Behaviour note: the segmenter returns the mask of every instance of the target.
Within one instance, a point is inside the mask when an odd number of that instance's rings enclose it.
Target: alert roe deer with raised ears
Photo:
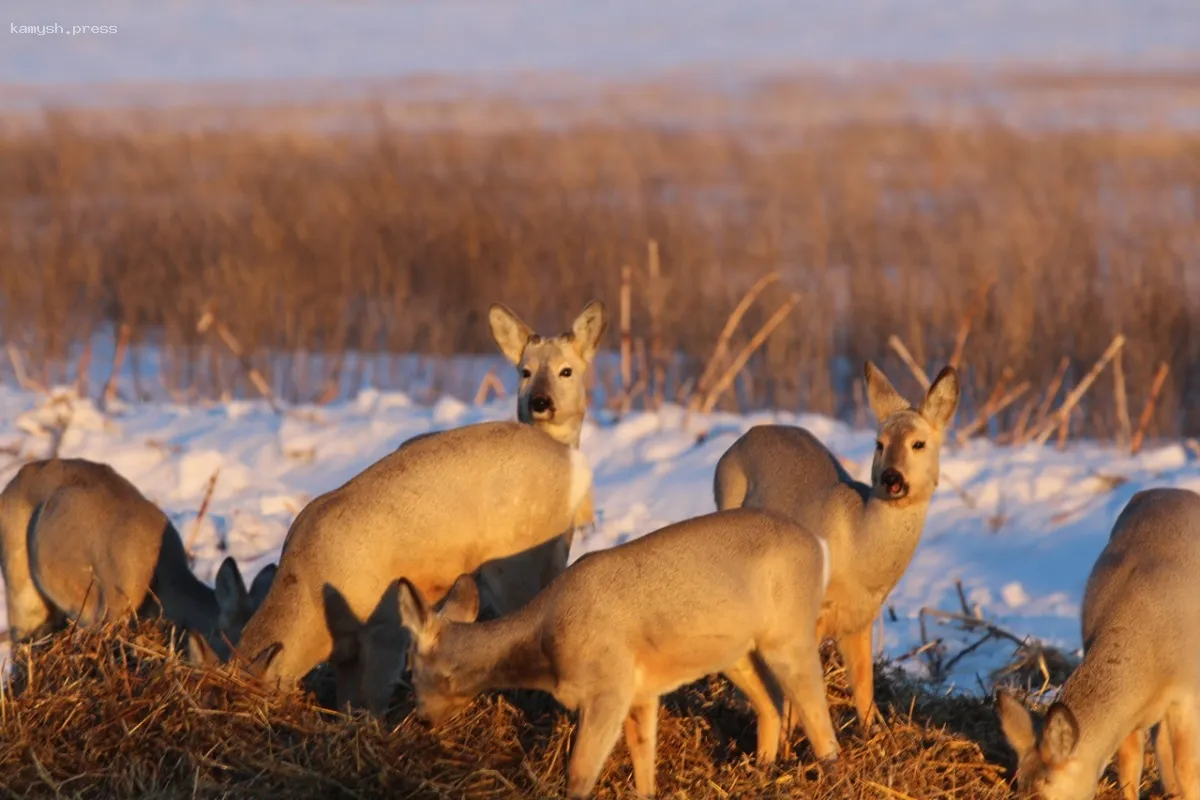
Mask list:
[[[758,715],[759,759],[766,764],[775,758],[780,732],[780,694],[795,704],[816,756],[827,763],[837,759],[838,747],[827,704],[815,625],[828,574],[827,552],[821,540],[782,516],[750,509],[715,513],[675,524],[611,549],[594,552],[575,563],[523,608],[498,620],[472,624],[479,601],[468,575],[458,581],[440,611],[431,611],[421,591],[404,580],[399,585],[400,616],[413,635],[412,678],[419,714],[436,724],[453,716],[483,690],[522,687],[550,692],[566,708],[579,711],[578,727],[568,767],[568,792],[571,799],[589,796],[623,728],[633,763],[636,789],[643,797],[654,794],[658,704],[660,696],[696,679],[740,665],[758,677],[743,687]]]
[[[1200,494],[1180,489],[1153,489],[1136,493],[1116,520],[1110,539],[1088,577],[1082,609],[1083,661],[1063,686],[1058,700],[1050,708],[1038,737],[1027,709],[1005,692],[999,693],[997,711],[1006,737],[1018,756],[1017,782],[1021,791],[1051,800],[1081,800],[1094,797],[1103,770],[1116,753],[1118,778],[1124,797],[1134,800],[1139,796],[1147,729],[1159,724],[1155,746],[1165,790],[1172,795],[1197,800],[1200,796],[1200,596],[1196,585],[1200,569]]]
[[[518,369],[519,379],[517,400],[519,421],[538,427],[560,442],[578,449],[587,406],[587,375],[607,325],[605,308],[601,302],[593,301],[586,306],[574,322],[570,331],[556,336],[539,336],[504,305],[494,303],[489,310],[489,322],[493,337],[503,354]],[[556,539],[527,552],[487,565],[480,573],[485,608],[489,613],[503,614],[522,606],[566,567],[574,528],[591,524],[593,515],[590,494],[572,528]]]
[[[245,628],[240,654],[260,665],[260,678],[291,688],[319,663],[332,658],[339,684],[338,704],[364,705],[378,714],[386,710],[393,684],[403,666],[404,649],[393,634],[404,636],[398,621],[378,636],[360,629],[372,618],[390,584],[405,576],[433,601],[443,597],[461,574],[474,572],[488,562],[530,549],[569,530],[579,507],[590,490],[592,476],[583,455],[533,427],[516,422],[488,422],[414,437],[340,487],[312,500],[294,520],[283,546],[277,577],[263,604]],[[259,656],[270,649],[275,654],[262,661]]]
[[[10,638],[22,642],[74,620],[86,625],[114,619],[132,613],[149,614],[158,611],[173,624],[201,634],[207,646],[225,652],[225,639],[235,643],[244,624],[267,591],[274,572],[273,565],[261,571],[248,592],[233,558],[226,558],[217,575],[215,589],[205,585],[192,573],[181,538],[164,513],[110,466],[79,459],[54,459],[25,464],[0,494],[0,562],[5,582]]]
[[[870,727],[874,716],[871,628],[882,604],[907,569],[920,537],[931,498],[939,480],[939,453],[945,431],[954,417],[960,395],[957,374],[950,366],[942,370],[917,408],[912,408],[877,367],[867,361],[864,369],[869,403],[879,423],[870,486],[853,480],[834,455],[807,430],[790,426],[767,425],[750,428],[718,461],[713,490],[718,509],[741,507],[767,509],[784,514],[829,543],[833,571],[818,623],[818,639],[834,638],[846,664],[856,710],[863,727]]]

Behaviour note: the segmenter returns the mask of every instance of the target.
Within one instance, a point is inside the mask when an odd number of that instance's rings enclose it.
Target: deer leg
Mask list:
[[[781,736],[781,721],[780,708],[782,704],[777,696],[773,696],[748,655],[724,672],[725,676],[746,696],[756,713],[757,734],[756,751],[756,758],[760,766],[774,763],[778,754]]]
[[[1170,735],[1170,742],[1178,793],[1189,800],[1200,800],[1200,762],[1197,751],[1198,741],[1197,730],[1198,724],[1195,700],[1189,700],[1175,703],[1168,707],[1166,720]]]
[[[844,636],[836,642],[845,664],[854,704],[864,735],[868,735],[874,722],[877,711],[874,702],[874,666],[871,649],[871,626]]]
[[[27,559],[25,548],[21,546],[20,553],[6,554],[3,569],[10,639],[14,643],[21,642],[40,634],[53,626],[56,616],[52,607],[36,587],[28,563],[20,564],[18,558]]]
[[[802,727],[818,759],[827,763],[836,761],[839,749],[827,702],[824,680],[824,674],[817,646],[814,642],[809,646],[791,644],[779,649],[763,649],[762,656],[798,714]]]
[[[568,797],[572,800],[580,800],[589,796],[595,787],[605,762],[611,753],[621,732],[623,720],[629,715],[632,699],[627,692],[609,691],[595,696],[580,704],[579,722],[568,768]]]
[[[1116,754],[1118,782],[1124,797],[1128,800],[1138,800],[1142,773],[1144,764],[1145,740],[1145,729],[1135,729],[1124,738],[1119,746]]]
[[[633,705],[624,724],[625,739],[629,750],[633,767],[635,785],[638,795],[642,797],[653,797],[656,788],[655,780],[658,706],[658,697],[651,700]]]
[[[1164,791],[1169,796],[1178,795],[1180,790],[1178,781],[1176,777],[1169,726],[1164,720],[1158,724],[1154,737],[1154,748],[1159,767],[1160,775]]]

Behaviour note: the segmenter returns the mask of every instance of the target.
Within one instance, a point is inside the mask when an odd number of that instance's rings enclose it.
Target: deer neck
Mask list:
[[[438,648],[440,659],[453,666],[458,690],[462,693],[474,695],[485,691],[501,689],[531,689],[553,692],[556,683],[552,662],[543,647],[539,620],[529,612],[530,606],[516,613],[496,620],[467,624],[450,624],[442,633]]]
[[[527,420],[520,420],[535,426],[557,441],[570,447],[578,449],[580,444],[582,425],[582,417],[573,417],[568,421],[560,423],[542,422],[531,422]]]
[[[522,410],[525,404],[521,403],[518,409],[518,420],[523,423],[532,425],[559,442],[575,449],[579,449],[583,421],[585,414],[583,413],[564,415],[562,421],[534,420],[527,412]]]
[[[917,546],[924,526],[929,500],[906,503],[884,500],[873,495],[865,502],[859,523],[854,530],[849,549],[853,552],[845,554],[842,560],[854,573],[857,582],[869,589],[881,591],[884,595],[893,588],[906,570]]]
[[[1082,663],[1072,674],[1063,687],[1060,700],[1074,714],[1080,735],[1074,752],[1098,778],[1133,725],[1141,725],[1140,714],[1152,700],[1150,693],[1156,685],[1153,675],[1147,676],[1144,654],[1131,649],[1121,636],[1105,637],[1102,632],[1091,644]]]

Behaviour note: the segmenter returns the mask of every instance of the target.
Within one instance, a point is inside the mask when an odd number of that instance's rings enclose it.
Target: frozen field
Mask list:
[[[337,486],[411,436],[425,431],[514,416],[511,399],[476,408],[447,396],[431,405],[417,404],[405,394],[368,391],[351,400],[324,407],[297,408],[277,416],[262,402],[230,402],[207,407],[149,404],[119,408],[104,416],[89,401],[50,403],[41,395],[0,387],[0,481],[9,480],[20,456],[42,456],[51,445],[52,431],[68,420],[61,439],[61,455],[109,461],[173,517],[186,541],[190,536],[208,482],[219,471],[210,509],[197,530],[198,573],[209,582],[225,553],[234,555],[249,575],[276,558],[290,521],[310,498]],[[884,621],[883,651],[895,658],[923,645],[918,616],[923,607],[961,611],[956,582],[961,579],[968,602],[984,616],[1018,637],[1032,636],[1073,651],[1080,645],[1077,618],[1085,578],[1118,512],[1136,490],[1157,484],[1200,489],[1200,467],[1181,443],[1147,449],[1135,459],[1086,442],[1060,452],[1052,447],[1009,449],[979,441],[942,453],[943,479],[912,567],[889,600],[897,618]],[[572,556],[624,542],[663,525],[712,510],[711,480],[715,462],[735,437],[755,423],[778,420],[806,425],[832,447],[858,477],[868,473],[874,435],[823,417],[791,414],[713,415],[685,420],[681,409],[669,407],[658,413],[634,413],[619,421],[588,422],[582,443],[596,474],[597,528],[577,542]],[[1012,658],[1014,644],[995,639],[955,663],[948,686],[976,692],[992,670]],[[927,639],[944,638],[947,659],[980,637],[928,620]],[[919,672],[925,669],[922,658],[910,658],[903,663]]]

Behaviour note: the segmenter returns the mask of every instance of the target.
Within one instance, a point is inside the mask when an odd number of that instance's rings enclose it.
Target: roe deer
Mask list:
[[[556,336],[540,336],[502,304],[493,304],[489,310],[489,322],[493,337],[504,355],[518,369],[519,379],[517,402],[518,420],[539,428],[560,442],[578,449],[587,405],[586,378],[607,325],[605,308],[601,302],[593,301],[586,306],[574,322],[570,331]],[[575,527],[585,527],[594,521],[590,493],[572,528],[555,539],[529,551],[490,564],[480,571],[485,611],[489,616],[507,613],[525,604],[566,567]]]
[[[340,487],[312,500],[294,520],[283,546],[277,577],[260,609],[246,626],[240,650],[251,660],[275,646],[275,655],[261,662],[260,678],[290,689],[321,661],[332,659],[342,691],[337,704],[363,705],[377,714],[387,709],[393,682],[403,666],[403,647],[397,655],[393,641],[360,636],[345,616],[369,621],[388,588],[400,575],[407,578],[432,600],[441,598],[461,574],[474,572],[488,562],[530,549],[567,531],[591,486],[591,473],[582,454],[530,426],[515,422],[488,422],[414,437]],[[349,694],[345,676],[357,673],[363,692]],[[394,631],[405,636],[396,618]]]
[[[713,486],[717,508],[760,508],[780,512],[827,541],[831,552],[831,578],[818,621],[818,640],[834,638],[845,662],[858,718],[865,729],[871,726],[875,715],[871,628],[883,602],[906,570],[920,538],[931,497],[939,482],[939,454],[944,432],[953,419],[959,398],[958,374],[948,366],[936,378],[919,407],[911,408],[879,369],[867,361],[865,371],[869,403],[879,423],[870,486],[853,480],[834,455],[806,429],[768,424],[751,428],[718,460]]]
[[[1053,800],[1093,798],[1106,765],[1116,753],[1118,778],[1124,797],[1135,800],[1139,795],[1147,729],[1159,724],[1155,745],[1164,787],[1169,794],[1195,800],[1200,797],[1200,597],[1195,583],[1200,572],[1200,494],[1180,489],[1152,489],[1135,494],[1116,520],[1111,536],[1087,580],[1082,609],[1083,661],[1063,686],[1060,697],[1048,710],[1040,736],[1036,736],[1028,710],[1006,692],[999,693],[997,710],[1005,736],[1018,755],[1017,781],[1020,791]]]
[[[782,516],[751,509],[713,513],[669,526],[619,546],[592,553],[576,562],[524,607],[501,619],[472,624],[479,600],[469,575],[457,582],[440,612],[432,612],[421,592],[406,581],[399,582],[400,618],[413,635],[412,678],[419,714],[436,725],[464,709],[480,691],[521,687],[549,692],[566,708],[579,711],[578,727],[568,767],[568,793],[571,798],[588,797],[623,728],[633,763],[636,790],[644,797],[654,794],[658,703],[660,696],[706,675],[730,670],[736,665],[756,676],[752,682],[735,684],[744,689],[757,714],[759,761],[773,762],[780,737],[781,694],[794,704],[817,757],[832,766],[839,751],[827,704],[815,626],[830,567],[824,542]]]
[[[108,465],[82,460],[53,459],[25,464],[0,494],[0,562],[5,582],[10,635],[13,641],[25,641],[74,620],[87,625],[134,613],[145,615],[157,612],[179,627],[199,632],[213,649],[226,650],[225,639],[235,643],[247,619],[266,593],[275,568],[263,569],[248,592],[233,558],[227,558],[218,571],[215,589],[204,585],[191,571],[181,537],[162,511]]]

